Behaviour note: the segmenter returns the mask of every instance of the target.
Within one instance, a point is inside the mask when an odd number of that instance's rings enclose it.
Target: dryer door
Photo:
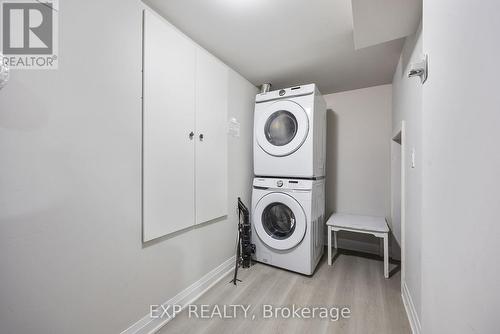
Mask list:
[[[309,128],[309,123],[308,116],[304,109],[297,103],[286,100],[274,102],[261,113],[256,123],[255,135],[259,145],[264,151],[273,156],[284,156],[289,155],[298,150],[305,140],[307,136]]]
[[[273,192],[262,197],[255,207],[253,214],[253,220],[254,226],[259,238],[267,245],[272,248],[279,250],[288,250],[298,245],[304,237],[307,225],[305,213],[299,203],[292,197],[283,193]]]

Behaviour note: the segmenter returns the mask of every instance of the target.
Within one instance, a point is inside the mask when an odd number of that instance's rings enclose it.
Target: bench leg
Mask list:
[[[328,226],[328,261],[328,265],[332,265],[332,230],[331,226]]]
[[[384,276],[385,278],[389,278],[389,259],[388,238],[388,234],[385,234],[383,238],[384,248]]]

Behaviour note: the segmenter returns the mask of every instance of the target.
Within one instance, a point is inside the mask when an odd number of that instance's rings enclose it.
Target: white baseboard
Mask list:
[[[233,256],[205,275],[200,279],[163,304],[166,308],[167,305],[181,305],[183,309],[190,304],[194,303],[198,298],[222,279],[233,270],[235,262],[235,256]],[[157,331],[172,319],[168,317],[160,318],[151,318],[149,313],[127,329],[120,333],[123,334],[151,334]]]
[[[413,334],[420,334],[421,332],[421,326],[416,309],[414,304],[407,286],[405,282],[402,282],[402,288],[401,286],[403,303],[409,320],[412,331]]]

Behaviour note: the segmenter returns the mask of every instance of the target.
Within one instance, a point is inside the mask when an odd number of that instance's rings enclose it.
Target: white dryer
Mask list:
[[[252,241],[256,247],[254,258],[257,261],[308,275],[312,275],[318,262],[322,255],[324,246],[323,241],[324,211],[325,199],[324,190],[325,186],[324,179],[318,180],[288,179],[282,178],[255,178],[253,183],[252,202]]]
[[[259,176],[269,176],[307,178],[320,177],[325,175],[326,136],[326,103],[315,84],[308,84],[256,95],[254,122],[254,175]]]

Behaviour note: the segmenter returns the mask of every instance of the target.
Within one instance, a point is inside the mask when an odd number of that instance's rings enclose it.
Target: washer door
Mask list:
[[[285,250],[290,249],[298,245],[302,240],[306,231],[306,219],[304,211],[298,202],[292,197],[283,193],[274,192],[263,196],[257,204],[253,213],[253,221],[255,229],[260,239],[267,245],[272,248],[279,250]]]
[[[309,126],[308,116],[304,109],[297,103],[286,100],[278,101],[272,104],[262,113],[257,121],[256,136],[258,144],[264,151],[273,156],[284,156],[289,155],[299,149],[307,137]]]

